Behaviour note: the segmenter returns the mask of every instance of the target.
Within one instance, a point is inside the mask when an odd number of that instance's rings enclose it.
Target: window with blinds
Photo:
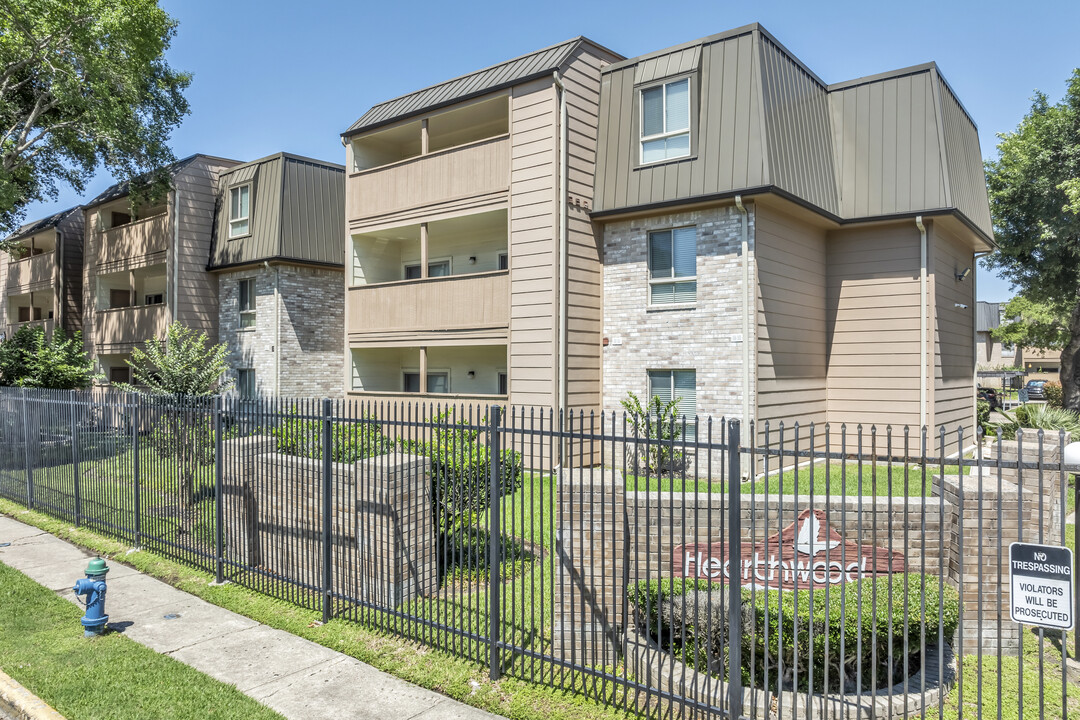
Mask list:
[[[649,305],[680,304],[696,302],[696,227],[691,226],[649,233],[649,280],[650,290]]]
[[[690,132],[690,78],[682,79],[641,90],[640,98],[641,116],[641,163],[645,164],[691,155]]]
[[[255,328],[256,324],[256,309],[255,278],[248,278],[239,281],[238,286],[239,328],[244,329]]]
[[[652,398],[657,398],[664,406],[673,399],[677,400],[677,409],[680,421],[685,417],[687,428],[687,435],[692,437],[697,412],[696,401],[696,370],[648,370],[649,395],[651,403]]]

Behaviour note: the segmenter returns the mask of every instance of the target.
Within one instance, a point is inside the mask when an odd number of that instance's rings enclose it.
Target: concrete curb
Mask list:
[[[16,720],[66,720],[63,716],[50,706],[13,679],[0,670],[0,715],[6,713]]]

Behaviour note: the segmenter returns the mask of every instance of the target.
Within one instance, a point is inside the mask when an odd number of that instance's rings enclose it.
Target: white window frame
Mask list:
[[[436,369],[428,369],[427,374],[429,378],[434,375],[446,375],[446,385],[447,389],[445,394],[451,394],[451,374],[449,368],[438,368]],[[419,375],[419,368],[401,368],[401,384],[402,392],[407,392],[405,389],[405,376],[410,374]],[[443,394],[441,393],[429,393],[424,386],[419,393],[415,393],[420,395],[427,394]]]
[[[164,292],[159,292],[157,293],[148,293],[144,294],[144,305],[157,305],[164,304]],[[154,302],[150,302],[152,298],[157,298]]]
[[[681,424],[684,417],[686,421],[687,438],[693,438],[696,432],[697,402],[697,385],[696,368],[679,367],[681,368],[646,368],[646,396],[648,400],[647,407],[651,408],[653,400],[653,387],[652,374],[657,373],[667,373],[669,381],[669,390],[671,399],[676,399],[674,376],[675,372],[693,372],[695,383],[694,395],[695,413],[691,416],[680,411],[677,421]]]
[[[237,287],[238,327],[239,331],[252,331],[256,330],[257,314],[256,279],[253,277],[239,279]],[[242,305],[243,292],[240,287],[250,282],[248,296],[251,305],[250,309],[245,310]],[[250,317],[250,324],[245,325],[245,320]]]
[[[692,156],[693,144],[691,135],[693,124],[693,103],[691,77],[688,76],[638,88],[639,121],[639,166],[653,165]],[[673,131],[666,131],[667,117],[667,86],[683,82],[687,82],[687,111],[688,123],[687,128]],[[685,154],[646,162],[644,158],[644,145],[648,142],[686,134],[688,138],[687,149]],[[644,93],[658,87],[662,88],[662,115],[665,128],[664,132],[648,136],[644,135],[645,129],[645,121],[644,112],[645,108]]]
[[[499,369],[497,372],[497,392],[500,385],[505,384],[506,388],[506,393],[496,393],[502,395],[509,395],[509,376],[506,369]]]
[[[509,271],[509,252],[500,252],[497,257],[497,261],[498,265],[500,271]],[[504,268],[502,267],[504,259],[505,258],[506,267]]]
[[[452,255],[447,257],[429,258],[428,263],[430,272],[430,266],[436,264],[445,262],[448,268],[448,272],[446,276],[436,276],[439,277],[448,277],[453,275],[453,268]],[[432,279],[429,273],[428,278],[414,278],[410,279],[406,277],[408,268],[415,267],[421,267],[422,263],[418,260],[414,262],[412,261],[402,263],[402,279],[414,282],[423,279]]]
[[[251,209],[252,183],[246,183],[229,188],[229,206],[228,210],[229,220],[229,238],[232,239],[246,236],[251,234],[251,227],[250,223]],[[240,190],[247,190],[248,201],[246,214],[242,216],[233,217],[233,193],[240,194]],[[236,224],[241,222],[246,223],[246,228],[241,232],[236,232]]]
[[[698,237],[696,225],[691,224],[649,230],[646,235],[646,275],[648,283],[648,293],[647,304],[649,308],[668,309],[695,306],[697,301],[697,290],[695,286],[695,296],[693,301],[664,303],[653,303],[652,288],[658,285],[670,285],[687,282],[693,282],[697,285],[698,277],[696,272],[697,244]],[[675,254],[674,231],[693,227],[695,238],[694,250],[695,260],[695,274],[691,276],[675,276]],[[651,262],[651,247],[653,234],[663,232],[672,232],[672,251],[671,276],[667,278],[656,278],[652,276],[653,270]]]

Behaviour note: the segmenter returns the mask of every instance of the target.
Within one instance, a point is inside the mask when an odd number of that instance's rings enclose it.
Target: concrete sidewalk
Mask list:
[[[121,564],[109,564],[107,608],[111,625],[132,639],[160,653],[166,654],[236,688],[289,718],[308,720],[396,720],[477,720],[499,718],[387,674],[357,660],[281,630],[277,630],[207,602]],[[0,543],[11,543],[0,549],[0,561],[75,603],[72,587],[93,555],[34,527],[0,515]]]

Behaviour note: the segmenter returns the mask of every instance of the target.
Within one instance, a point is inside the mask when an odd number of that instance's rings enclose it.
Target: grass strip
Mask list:
[[[324,625],[320,624],[321,613],[266,596],[234,584],[212,587],[213,576],[147,552],[129,552],[131,546],[30,510],[0,498],[0,513],[108,558],[110,563],[119,562],[164,581],[179,589],[274,628],[286,631],[352,657],[412,683],[441,693],[470,705],[517,720],[603,720],[640,717],[635,711],[601,704],[587,697],[567,677],[565,690],[512,677],[491,681],[485,668],[441,650],[435,649],[343,619],[334,619]],[[606,695],[618,694],[608,683]],[[152,712],[141,717],[155,717]]]
[[[234,688],[165,655],[161,655],[115,632],[93,639],[84,638],[79,621],[80,609],[16,570],[0,563],[0,663],[6,673],[71,720],[142,720],[150,717],[163,719],[248,718],[255,720],[283,717]]]

